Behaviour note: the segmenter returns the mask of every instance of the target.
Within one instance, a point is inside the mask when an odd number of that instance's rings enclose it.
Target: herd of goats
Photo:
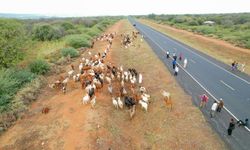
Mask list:
[[[85,93],[82,99],[83,104],[87,104],[90,103],[92,108],[94,108],[96,101],[96,93],[104,90],[101,90],[105,87],[111,97],[111,101],[116,109],[123,109],[124,105],[129,108],[130,118],[133,118],[136,109],[136,105],[140,104],[143,110],[147,111],[151,96],[150,95],[144,86],[142,86],[143,78],[142,74],[133,68],[128,68],[126,71],[121,64],[121,66],[116,66],[108,62],[105,64],[105,60],[111,49],[112,42],[116,35],[116,33],[111,33],[102,35],[95,39],[91,47],[93,48],[95,41],[106,41],[109,43],[103,53],[98,53],[94,55],[89,51],[88,52],[89,58],[83,57],[80,62],[78,70],[76,69],[74,65],[71,65],[71,70],[67,72],[67,74],[65,78],[61,76],[59,80],[49,85],[49,87],[63,90],[64,95],[66,93],[69,80],[73,80],[75,82],[80,82],[81,86]],[[132,37],[128,34],[121,34],[121,45],[126,48],[130,46],[133,40],[137,38],[140,33],[138,32],[132,32]],[[169,92],[162,90],[161,93],[163,95],[165,103],[172,108],[172,101]],[[140,37],[143,38],[143,36]]]

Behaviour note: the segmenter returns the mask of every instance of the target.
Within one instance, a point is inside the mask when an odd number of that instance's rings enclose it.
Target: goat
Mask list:
[[[140,99],[139,104],[141,104],[142,108],[147,112],[148,106],[149,105],[145,102],[141,100]]]
[[[66,77],[62,82],[63,86],[66,86],[69,80],[69,77]]]
[[[110,83],[108,86],[108,91],[110,94],[111,96],[113,92],[113,90],[112,85]]]
[[[135,102],[134,98],[126,96],[125,96],[124,100],[125,102],[125,106],[127,106],[129,108],[137,103]]]
[[[171,106],[170,107],[171,109],[169,110],[172,110],[173,104],[171,97],[171,94],[170,93],[163,90],[162,89],[161,93],[164,97],[164,101],[165,101],[167,107]]]
[[[81,71],[83,68],[83,63],[80,63],[79,67],[79,71]]]
[[[87,104],[90,100],[90,97],[87,93],[83,98],[83,104]]]
[[[91,99],[90,104],[91,102],[91,106],[93,109],[96,103],[96,96],[95,96]]]
[[[132,119],[135,113],[135,109],[136,109],[135,105],[133,105],[129,112],[130,112],[130,118]]]
[[[71,77],[73,75],[74,71],[75,70],[71,70],[68,72],[68,76]]]
[[[123,103],[120,98],[120,97],[117,98],[118,105],[122,110],[123,107]]]
[[[146,88],[141,86],[140,85],[139,91],[142,93],[146,93]]]
[[[138,82],[140,85],[142,82],[142,74],[140,72]]]
[[[113,97],[112,98],[112,102],[116,109],[118,109],[118,104],[117,100]]]
[[[80,80],[80,74],[75,75],[73,76],[73,80],[76,82]]]
[[[44,107],[42,110],[43,115],[44,114],[47,114],[48,113],[50,109],[48,107]]]
[[[62,89],[63,93],[66,94],[66,85],[64,85]]]
[[[143,101],[147,103],[149,103],[150,97],[150,95],[144,93],[141,95],[142,101]]]
[[[111,78],[107,76],[105,78],[108,84],[111,84]]]

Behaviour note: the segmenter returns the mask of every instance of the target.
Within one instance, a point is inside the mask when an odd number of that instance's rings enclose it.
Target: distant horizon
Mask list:
[[[26,13],[27,14],[23,13],[10,13],[0,12],[0,18],[3,15],[21,15],[30,16],[47,17],[51,17],[51,18],[55,17],[62,18],[79,17],[100,17],[104,16],[102,17],[108,16],[112,17],[115,16],[113,17],[120,16],[125,16],[123,17],[130,16],[143,16],[153,14],[158,15],[209,15],[216,14],[214,15],[225,14],[237,14],[250,13],[250,12],[242,12],[226,13],[195,13],[197,14],[193,13],[191,14],[191,13],[175,14],[159,14],[151,13],[147,14],[133,15],[108,15],[92,16],[75,16],[67,15],[69,16],[57,15],[42,14],[28,13],[30,14]]]
[[[250,7],[250,1],[242,0],[184,0],[186,1],[180,0],[156,0],[152,1],[138,0],[125,0],[127,1],[107,0],[104,1],[96,0],[56,0],[0,0],[1,2],[0,9],[1,13],[24,14],[35,14],[48,16],[65,17],[77,17],[100,16],[118,16],[141,15],[146,15],[154,13],[158,15],[163,14],[169,15],[196,14],[216,14],[235,13],[239,13],[250,12],[249,5]]]

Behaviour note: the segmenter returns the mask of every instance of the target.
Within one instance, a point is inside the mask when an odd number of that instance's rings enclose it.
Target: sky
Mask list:
[[[250,12],[250,0],[0,0],[0,13],[5,13],[36,14],[54,16],[103,16],[110,15],[108,16],[125,15],[145,15],[153,13],[156,14],[196,14],[219,13],[231,13],[246,12]]]

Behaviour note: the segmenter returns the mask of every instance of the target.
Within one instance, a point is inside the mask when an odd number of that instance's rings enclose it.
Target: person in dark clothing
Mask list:
[[[233,118],[232,118],[229,124],[229,126],[227,130],[229,136],[230,135],[231,137],[232,133],[232,132],[235,128],[235,123]]]
[[[173,63],[173,69],[175,69],[177,62],[176,64],[176,60],[173,60],[172,65]]]
[[[176,61],[177,60],[177,56],[175,55],[173,55],[173,59]]]
[[[244,123],[242,120],[237,121],[238,126],[241,127],[239,126],[244,126],[248,127],[249,123],[248,122],[248,118],[246,118]]]

